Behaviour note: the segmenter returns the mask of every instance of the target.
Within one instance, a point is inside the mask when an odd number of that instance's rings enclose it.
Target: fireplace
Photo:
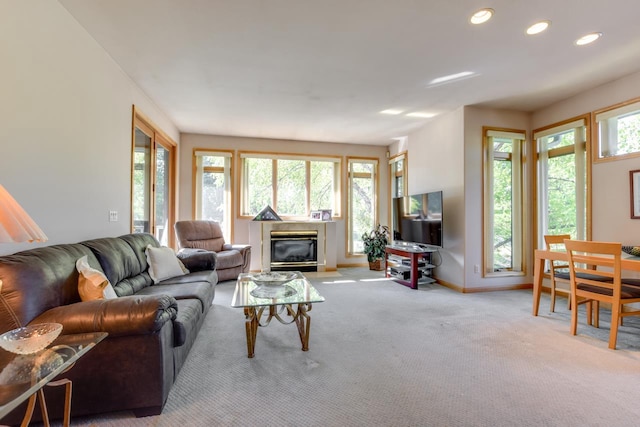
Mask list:
[[[317,271],[318,261],[318,232],[315,230],[272,230],[270,234],[271,246],[271,252],[270,269],[273,271],[296,270],[303,271]]]

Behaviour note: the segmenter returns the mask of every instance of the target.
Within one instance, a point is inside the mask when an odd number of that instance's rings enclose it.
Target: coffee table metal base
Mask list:
[[[277,319],[281,324],[287,324],[296,323],[302,346],[302,351],[308,351],[310,324],[310,317],[308,313],[312,308],[312,303],[299,303],[294,311],[293,304],[274,305],[255,307],[245,307],[244,310],[246,320],[245,322],[248,357],[253,358],[258,327],[267,327],[273,318]],[[266,310],[268,315],[265,320],[261,322],[261,318]],[[291,317],[289,319],[282,318],[281,314]]]

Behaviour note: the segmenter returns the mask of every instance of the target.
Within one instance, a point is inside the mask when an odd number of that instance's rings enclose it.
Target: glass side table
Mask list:
[[[25,416],[22,422],[22,426],[29,425],[37,399],[40,399],[40,403],[44,425],[49,426],[46,404],[42,388],[46,385],[66,385],[64,425],[68,427],[70,420],[71,392],[71,381],[64,379],[53,381],[60,374],[72,368],[76,361],[85,354],[108,335],[105,331],[94,333],[63,335],[59,336],[49,347],[34,354],[24,355],[15,354],[0,349],[0,420],[24,401],[29,399]]]

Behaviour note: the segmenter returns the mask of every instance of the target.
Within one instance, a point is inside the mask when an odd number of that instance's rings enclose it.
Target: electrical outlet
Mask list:
[[[118,211],[112,210],[110,210],[109,213],[109,222],[117,222],[118,220]]]
[[[480,274],[480,267],[477,263],[475,266],[474,264],[474,273],[478,274],[479,272]]]

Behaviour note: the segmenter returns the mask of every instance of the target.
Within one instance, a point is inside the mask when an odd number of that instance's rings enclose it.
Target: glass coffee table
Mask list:
[[[302,346],[302,351],[308,351],[310,320],[308,313],[312,308],[312,303],[317,303],[325,300],[305,277],[299,272],[286,272],[295,274],[296,278],[281,286],[268,289],[264,292],[260,292],[262,288],[253,281],[251,273],[243,273],[239,275],[231,304],[232,307],[244,308],[248,357],[253,359],[258,326],[266,327],[273,318],[284,324],[296,323]]]

